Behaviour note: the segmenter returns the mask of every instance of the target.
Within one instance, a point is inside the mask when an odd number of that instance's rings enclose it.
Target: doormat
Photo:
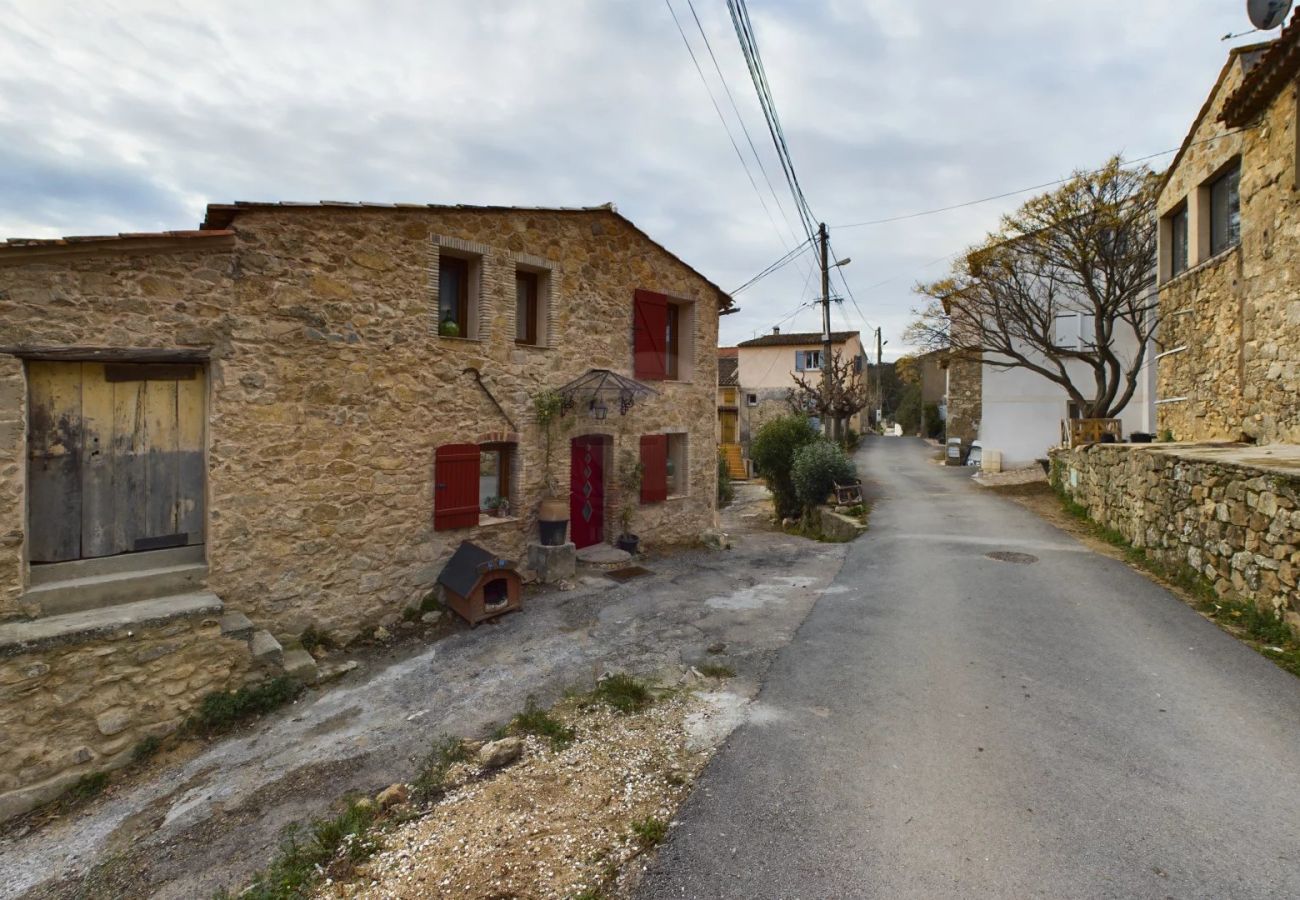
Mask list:
[[[626,581],[641,576],[652,574],[652,571],[640,566],[630,566],[605,572],[605,576],[620,582]]]

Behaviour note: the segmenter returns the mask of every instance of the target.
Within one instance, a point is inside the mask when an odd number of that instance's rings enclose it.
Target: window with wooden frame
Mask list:
[[[521,269],[516,269],[516,327],[515,344],[536,346],[542,343],[540,336],[542,332],[541,321],[541,276],[538,272]]]
[[[480,511],[489,516],[505,517],[513,514],[512,480],[514,465],[515,445],[510,443],[489,443],[480,445],[478,494]]]
[[[634,377],[645,380],[689,380],[693,369],[694,303],[671,299],[664,294],[638,289],[634,296],[633,337]]]
[[[1214,256],[1238,244],[1240,240],[1240,161],[1235,161],[1208,185],[1210,225],[1210,255]]]
[[[1180,207],[1166,217],[1165,235],[1169,241],[1169,277],[1173,277],[1189,269],[1189,212],[1188,205],[1185,201]]]
[[[471,261],[467,258],[448,255],[444,250],[439,259],[439,293],[438,334],[449,337],[471,338]]]

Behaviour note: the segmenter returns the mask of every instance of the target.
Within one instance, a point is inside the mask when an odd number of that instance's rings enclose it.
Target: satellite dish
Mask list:
[[[1292,0],[1247,0],[1247,11],[1250,21],[1258,29],[1264,31],[1272,30],[1282,25],[1292,5]]]

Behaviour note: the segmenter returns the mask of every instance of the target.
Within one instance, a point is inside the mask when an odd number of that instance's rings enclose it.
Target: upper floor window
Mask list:
[[[796,351],[795,360],[795,371],[799,372],[808,371],[814,371],[822,368],[822,351],[820,350],[800,350]]]
[[[480,334],[480,297],[483,281],[483,262],[490,250],[486,246],[447,236],[434,236],[431,265],[432,285],[435,292],[436,332],[444,337],[478,340],[485,336]]]
[[[1210,256],[1215,255],[1238,244],[1240,240],[1240,199],[1239,195],[1240,173],[1240,162],[1234,162],[1231,166],[1209,185],[1210,240]]]
[[[515,342],[519,344],[535,345],[539,344],[540,325],[539,321],[540,307],[540,275],[535,272],[516,270],[516,327]]]
[[[1170,244],[1169,258],[1170,262],[1170,278],[1188,269],[1189,265],[1189,220],[1188,207],[1185,202],[1181,207],[1167,217],[1168,227],[1167,233]]]
[[[639,289],[634,294],[633,343],[635,377],[650,380],[687,380],[693,364],[693,303],[668,298],[665,294]]]

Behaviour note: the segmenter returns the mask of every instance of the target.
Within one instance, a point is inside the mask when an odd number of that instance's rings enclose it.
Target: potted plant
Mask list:
[[[506,518],[509,514],[509,504],[506,498],[498,496],[491,496],[486,498],[483,504],[484,509],[492,515],[499,518]]]
[[[565,544],[569,512],[569,499],[557,496],[558,492],[552,471],[552,460],[554,429],[562,410],[562,400],[558,393],[545,390],[534,399],[534,411],[544,439],[544,495],[538,506],[539,541],[546,546],[559,546]]]
[[[639,500],[644,468],[643,464],[629,451],[623,455],[619,473],[621,493],[621,502],[619,512],[619,519],[622,530],[616,541],[617,548],[633,555],[638,552],[639,537],[631,532],[631,523]]]
[[[451,310],[447,310],[445,315],[439,325],[439,333],[442,336],[455,337],[460,337],[460,329],[458,324],[452,314]]]

